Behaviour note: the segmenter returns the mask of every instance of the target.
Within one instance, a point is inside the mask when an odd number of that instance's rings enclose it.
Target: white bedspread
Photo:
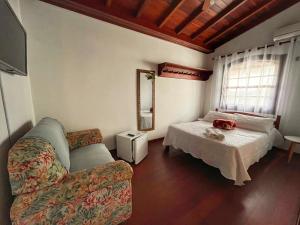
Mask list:
[[[224,140],[220,141],[215,139],[207,138],[204,134],[206,128],[212,127],[212,123],[204,121],[195,121],[197,122],[182,123],[169,126],[168,131],[163,143],[164,146],[172,146],[192,155],[197,158],[201,159],[206,163],[217,168],[219,168],[223,176],[227,178],[235,181],[235,185],[243,185],[245,181],[250,181],[251,179],[247,171],[249,167],[265,155],[272,147],[276,137],[278,136],[278,132],[275,128],[270,134],[253,131],[242,129],[226,130],[222,130],[222,132],[225,136]]]

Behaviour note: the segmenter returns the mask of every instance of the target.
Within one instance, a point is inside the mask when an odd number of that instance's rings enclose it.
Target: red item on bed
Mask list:
[[[232,130],[235,129],[236,125],[236,122],[233,120],[217,119],[213,121],[213,126],[217,128],[228,130]]]

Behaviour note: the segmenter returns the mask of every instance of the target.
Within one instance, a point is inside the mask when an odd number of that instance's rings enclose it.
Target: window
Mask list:
[[[279,83],[280,81],[281,65],[283,57],[271,55],[263,56],[250,57],[241,59],[233,60],[229,63],[225,63],[223,71],[223,78],[220,104],[220,108],[226,110],[261,113],[266,114],[275,114],[276,103]]]

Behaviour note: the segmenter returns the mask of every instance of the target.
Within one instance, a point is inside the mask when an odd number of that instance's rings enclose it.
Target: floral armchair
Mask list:
[[[82,224],[113,225],[118,224],[126,220],[131,216],[132,208],[132,197],[131,180],[133,172],[129,164],[123,161],[114,161],[88,169],[78,171],[70,173],[60,162],[57,158],[53,145],[48,141],[43,138],[37,137],[23,137],[9,150],[8,167],[12,192],[15,197],[11,210],[11,216],[12,224],[17,225],[28,225],[32,224],[39,225],[66,224]],[[96,129],[85,131],[68,133],[66,136],[69,144],[70,150],[93,144],[101,143],[102,139],[100,131]]]

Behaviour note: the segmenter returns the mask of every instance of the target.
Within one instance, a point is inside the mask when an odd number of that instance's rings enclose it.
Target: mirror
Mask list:
[[[141,131],[147,131],[154,130],[155,112],[155,71],[149,70],[145,70],[137,69],[137,116],[138,130]]]

